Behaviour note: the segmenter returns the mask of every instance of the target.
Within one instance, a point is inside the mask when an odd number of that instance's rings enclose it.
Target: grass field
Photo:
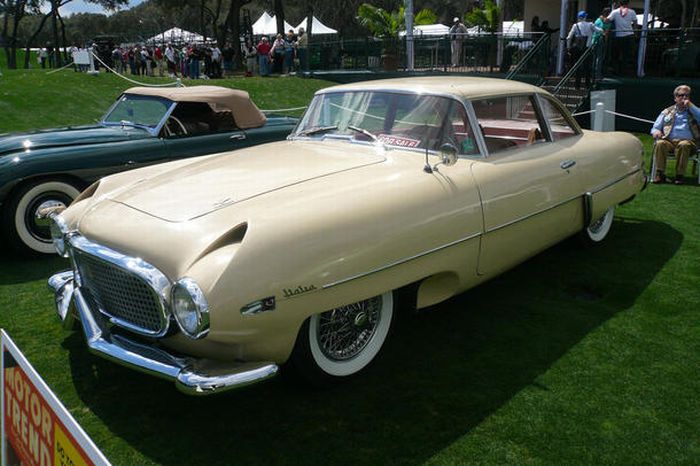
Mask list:
[[[87,354],[81,334],[61,330],[54,313],[52,297],[45,284],[48,276],[67,265],[59,259],[24,260],[0,257],[0,327],[6,328],[59,397],[114,464],[455,464],[656,465],[697,464],[700,457],[700,313],[700,189],[693,185],[653,185],[618,211],[611,235],[600,247],[583,250],[569,243],[558,245],[496,279],[428,310],[404,315],[380,360],[364,376],[330,390],[318,391],[297,386],[283,378],[216,397],[194,398],[179,394],[172,384],[139,374]],[[1,89],[0,129],[18,129],[90,121],[125,87],[113,77],[92,78],[65,72],[51,78],[34,73],[6,73]],[[263,80],[255,79],[223,82],[248,89],[263,108],[305,105],[313,90],[328,83],[292,78]]]

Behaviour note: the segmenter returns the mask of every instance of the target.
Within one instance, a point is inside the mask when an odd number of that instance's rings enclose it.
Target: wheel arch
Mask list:
[[[8,200],[12,199],[14,196],[28,185],[38,183],[44,181],[58,181],[70,184],[80,191],[82,191],[89,186],[90,183],[77,176],[65,173],[53,173],[51,174],[40,174],[18,179],[12,185],[5,193],[5,195],[0,198],[3,204],[6,204]]]

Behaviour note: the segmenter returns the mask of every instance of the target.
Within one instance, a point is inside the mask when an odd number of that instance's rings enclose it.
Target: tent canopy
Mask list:
[[[313,15],[312,22],[312,35],[331,34],[336,34],[338,31],[329,27],[325,25]],[[309,18],[304,18],[303,21],[296,26],[295,31],[298,33],[299,28],[304,28],[305,31],[308,31],[307,24],[307,19]]]
[[[184,42],[191,43],[204,43],[207,39],[201,35],[193,32],[187,31],[177,27],[174,27],[147,39],[147,42],[160,43],[166,43],[171,42],[180,43]]]
[[[254,35],[273,35],[277,34],[277,30],[276,17],[270,15],[266,12],[262,12],[264,13],[253,23],[252,27]],[[290,24],[284,21],[284,32],[291,30],[289,29],[294,29]]]

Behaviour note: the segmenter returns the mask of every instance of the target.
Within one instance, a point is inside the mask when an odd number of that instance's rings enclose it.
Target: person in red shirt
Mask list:
[[[270,56],[271,46],[267,37],[263,36],[261,40],[257,46],[257,51],[259,62],[259,70],[261,76],[268,76],[270,71],[269,68],[270,60]]]
[[[164,57],[162,51],[160,47],[156,46],[154,51],[154,55],[155,61],[157,65],[160,77],[164,77],[164,60],[163,62]]]

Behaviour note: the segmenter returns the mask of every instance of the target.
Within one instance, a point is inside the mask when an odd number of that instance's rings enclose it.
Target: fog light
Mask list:
[[[173,287],[172,294],[172,310],[179,327],[185,334],[191,338],[196,339],[206,336],[209,330],[209,313],[208,304],[205,297],[199,286],[191,278],[184,278],[179,280]]]

